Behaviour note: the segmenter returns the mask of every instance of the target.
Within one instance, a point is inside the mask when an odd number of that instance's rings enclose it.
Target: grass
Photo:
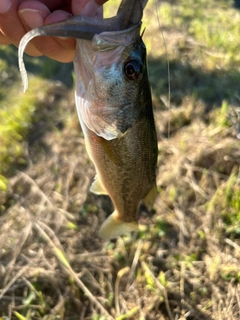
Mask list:
[[[98,320],[109,319],[211,320],[240,319],[240,277],[239,269],[240,249],[240,177],[239,172],[240,142],[235,131],[239,125],[228,116],[239,109],[239,46],[238,21],[240,12],[234,8],[231,1],[173,1],[157,3],[160,27],[157,21],[155,4],[150,1],[145,11],[143,24],[147,27],[143,38],[147,45],[149,60],[149,73],[151,82],[159,150],[157,181],[159,195],[155,203],[153,215],[144,213],[139,234],[127,234],[114,241],[104,242],[98,236],[99,225],[113,209],[108,197],[89,194],[89,186],[95,174],[93,167],[86,154],[83,136],[79,127],[74,104],[70,66],[53,63],[49,60],[26,57],[27,69],[31,74],[28,92],[23,96],[16,62],[17,52],[11,47],[0,48],[0,208],[0,319],[8,320],[63,319],[67,320],[84,319]],[[170,66],[171,98],[169,111],[167,62]],[[117,5],[111,0],[107,5],[107,15],[111,15],[111,9]],[[164,36],[168,48],[166,53],[161,32]]]
[[[15,164],[24,165],[26,162],[24,158],[24,141],[31,128],[39,119],[36,115],[38,110],[42,108],[45,103],[47,95],[51,95],[54,85],[49,81],[43,79],[53,77],[60,73],[60,64],[54,61],[50,63],[50,59],[38,59],[34,58],[32,63],[27,63],[30,71],[39,73],[40,67],[41,70],[40,76],[31,78],[30,88],[25,95],[22,92],[22,88],[19,75],[18,68],[16,64],[17,58],[17,50],[11,46],[3,46],[0,51],[1,56],[0,63],[1,69],[3,70],[1,74],[2,78],[0,93],[1,100],[0,117],[0,145],[1,143],[0,158],[1,165],[0,174],[8,176],[15,172]],[[5,183],[2,177],[2,187],[5,188],[3,185]]]
[[[23,164],[25,163],[24,156],[24,149],[22,143],[32,125],[35,109],[41,106],[41,100],[43,102],[49,90],[41,91],[38,89],[46,86],[46,83],[40,79],[32,79],[31,84],[31,88],[26,96],[22,96],[21,89],[14,86],[9,90],[7,95],[4,100],[6,101],[0,110],[1,124],[0,139],[2,147],[0,154],[0,160],[2,164],[1,170],[4,175],[10,168],[13,169],[13,163]],[[19,83],[16,84],[19,88]]]

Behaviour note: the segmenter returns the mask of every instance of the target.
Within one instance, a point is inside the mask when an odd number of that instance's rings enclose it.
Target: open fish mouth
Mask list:
[[[125,30],[139,24],[142,18],[144,8],[148,0],[122,0],[116,16],[111,18],[101,19],[95,17],[77,16],[70,17],[66,20],[34,29],[28,32],[21,40],[19,45],[18,58],[19,67],[22,79],[24,93],[27,90],[28,84],[27,74],[23,59],[23,54],[28,43],[34,38],[40,36],[53,36],[88,40],[92,40],[95,35],[105,32],[111,32]]]

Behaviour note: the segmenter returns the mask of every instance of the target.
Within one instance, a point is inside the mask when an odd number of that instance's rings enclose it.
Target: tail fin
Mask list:
[[[127,232],[134,231],[138,231],[138,223],[136,222],[126,223],[118,220],[117,217],[117,212],[115,211],[105,220],[100,229],[99,234],[103,239],[111,239],[116,238],[121,235]]]

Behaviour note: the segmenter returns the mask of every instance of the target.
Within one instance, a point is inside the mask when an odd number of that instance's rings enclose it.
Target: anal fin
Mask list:
[[[98,140],[104,150],[105,153],[109,160],[117,166],[119,167],[122,166],[121,158],[120,157],[118,151],[114,146],[111,141],[106,140],[100,137],[98,137]]]
[[[88,155],[91,161],[93,162],[90,149],[88,141],[85,139],[85,147]]]

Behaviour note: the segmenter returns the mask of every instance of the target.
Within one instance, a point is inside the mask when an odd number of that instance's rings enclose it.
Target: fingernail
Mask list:
[[[19,13],[24,21],[26,25],[32,29],[42,26],[44,23],[44,18],[41,12],[42,11],[31,9],[23,9],[19,11]]]
[[[9,0],[1,0],[0,3],[0,14],[4,14],[5,13],[10,9],[12,2]]]

